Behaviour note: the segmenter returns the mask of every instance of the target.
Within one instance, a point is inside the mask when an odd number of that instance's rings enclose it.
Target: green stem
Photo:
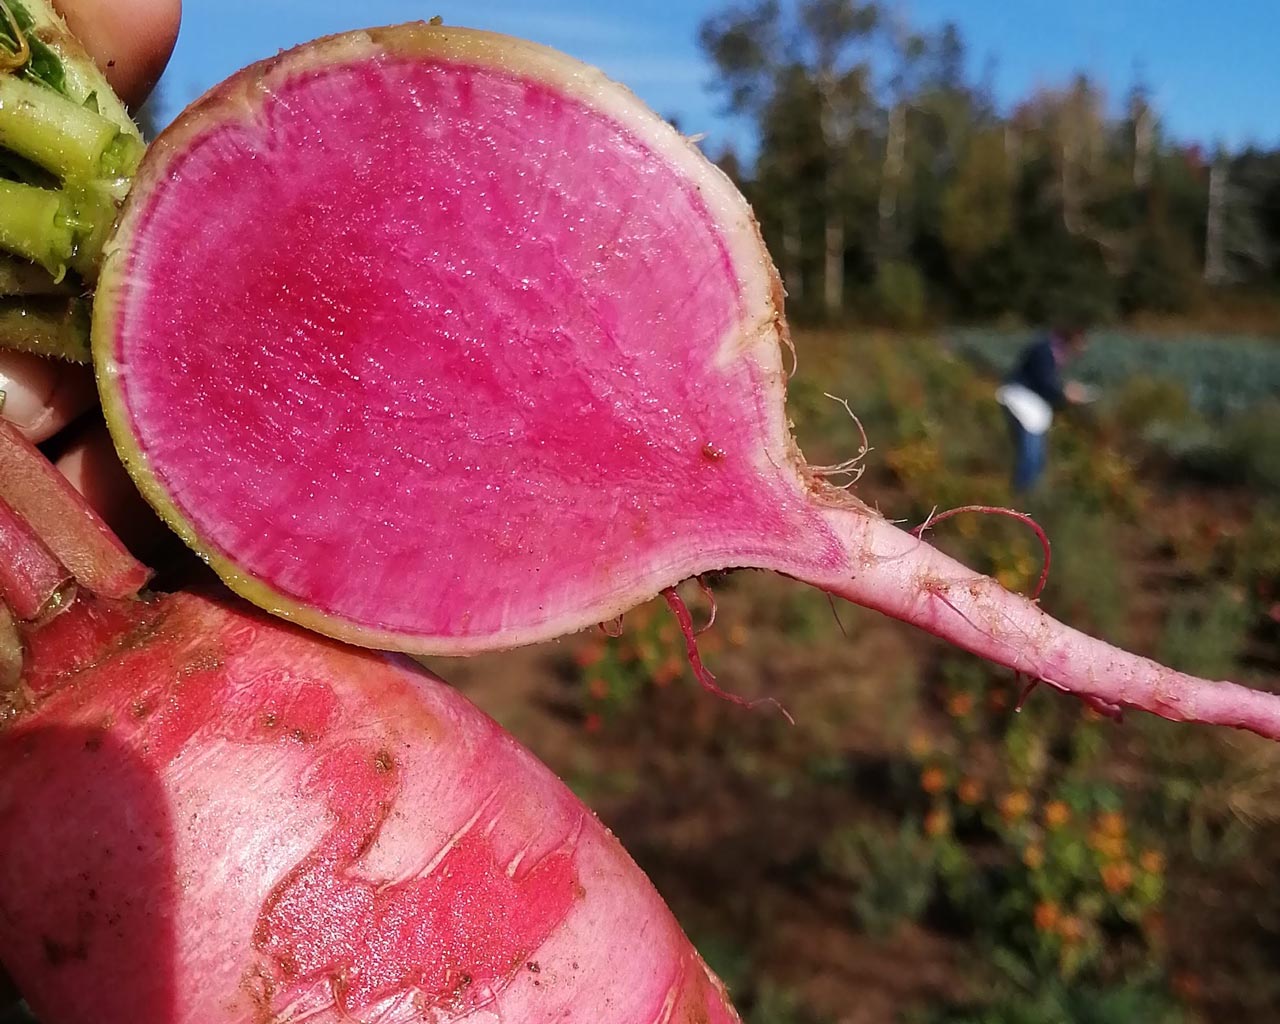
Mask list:
[[[32,63],[57,63],[52,72],[40,75],[45,81],[76,104],[97,112],[115,124],[124,133],[141,142],[141,134],[97,67],[47,0],[4,0],[21,28],[27,32],[33,55]]]
[[[117,210],[112,184],[100,181],[86,186],[66,190],[72,209],[70,224],[75,237],[75,250],[69,265],[88,283],[96,282],[102,250],[115,222]]]
[[[71,224],[73,207],[66,194],[0,179],[0,248],[23,257],[43,267],[58,281],[62,279],[68,262],[75,253],[75,237]]]
[[[122,131],[113,121],[75,103],[46,86],[4,74],[0,79],[0,145],[50,171],[63,180],[78,182],[130,176],[136,168],[143,151],[142,143]]]
[[[90,363],[90,314],[86,301],[78,296],[68,298],[58,297],[0,299],[0,349],[9,349],[81,363]]]

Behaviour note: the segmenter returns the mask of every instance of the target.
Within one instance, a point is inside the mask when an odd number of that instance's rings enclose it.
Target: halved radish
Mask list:
[[[1224,723],[1280,737],[1280,698],[1186,677],[1077,633],[899,529],[806,467],[786,422],[782,291],[749,209],[732,184],[680,135],[599,72],[543,47],[491,34],[419,24],[330,37],[244,70],[197,102],[150,148],[106,256],[94,312],[94,354],[109,422],[129,471],[166,520],[241,594],[277,613],[346,641],[407,651],[457,654],[527,644],[610,618],[685,578],[714,568],[752,566],[776,570],[916,624],[971,650],[1107,708],[1140,707],[1172,718]]]

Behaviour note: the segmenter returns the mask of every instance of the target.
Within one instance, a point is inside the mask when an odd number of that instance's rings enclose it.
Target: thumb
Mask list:
[[[18,352],[0,351],[0,415],[15,425],[26,438],[35,443],[46,440],[96,404],[97,396],[91,369],[87,367],[64,363]]]
[[[155,85],[168,60],[177,37],[181,11],[181,0],[53,0],[72,32],[103,71],[112,87],[126,104],[132,107],[140,104]]]

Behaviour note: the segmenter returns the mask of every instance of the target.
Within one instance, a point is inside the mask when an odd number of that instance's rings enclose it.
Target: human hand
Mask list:
[[[56,437],[61,454],[57,464],[113,526],[127,535],[139,501],[117,460],[100,424],[77,431],[72,424],[97,404],[91,369],[19,353],[0,351],[0,390],[6,393],[1,414],[33,442],[44,442]],[[176,39],[180,15],[180,0],[54,0],[54,5],[124,102],[134,108],[147,97],[167,62]]]
[[[1065,383],[1063,393],[1067,401],[1073,404],[1084,404],[1097,400],[1097,390],[1078,381],[1072,380]]]

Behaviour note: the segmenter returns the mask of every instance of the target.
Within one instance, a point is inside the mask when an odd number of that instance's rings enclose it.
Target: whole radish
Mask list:
[[[44,1024],[229,1024],[233,1022],[438,1022],[457,1020],[601,1024],[728,1024],[738,1018],[644,875],[594,816],[510,736],[453,690],[409,663],[327,641],[235,602],[183,593],[139,598],[119,594],[146,578],[38,453],[0,422],[0,544],[30,570],[0,577],[0,591],[9,609],[57,579],[32,618],[17,623],[21,668],[0,693],[0,959]],[[43,537],[45,520],[64,527]]]

